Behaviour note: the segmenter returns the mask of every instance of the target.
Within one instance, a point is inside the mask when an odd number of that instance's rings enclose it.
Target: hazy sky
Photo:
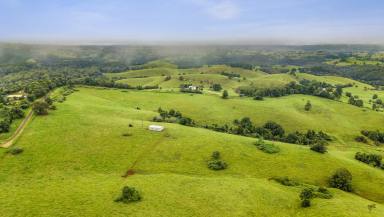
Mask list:
[[[191,41],[248,41],[280,43],[384,43],[384,0],[378,0],[0,0],[0,41],[73,41],[80,40],[85,42],[98,41]]]

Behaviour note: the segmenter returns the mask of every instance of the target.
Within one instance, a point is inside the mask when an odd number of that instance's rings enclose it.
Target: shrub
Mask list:
[[[368,143],[367,139],[363,136],[357,136],[355,139],[356,142],[367,143]]]
[[[318,143],[314,145],[310,148],[313,152],[314,151],[319,153],[323,153],[322,154],[327,152],[327,148],[324,144],[320,143]]]
[[[300,183],[294,180],[290,179],[287,177],[275,177],[271,178],[271,179],[285,186],[296,186],[300,185]]]
[[[115,202],[120,202],[127,203],[131,202],[140,201],[141,199],[140,193],[133,187],[125,186],[122,190],[122,195],[116,199],[115,198]]]
[[[330,186],[336,188],[340,189],[344,191],[351,192],[352,190],[352,176],[350,172],[346,169],[345,168],[341,168],[341,169],[336,170],[334,174],[331,177],[329,181]]]
[[[260,96],[258,95],[254,97],[254,100],[262,101],[264,99],[263,96]]]
[[[303,207],[307,207],[311,206],[311,201],[310,201],[314,196],[313,189],[311,188],[306,188],[304,189],[303,189],[299,196],[301,200],[301,206]]]
[[[220,152],[216,151],[214,151],[211,156],[212,159],[217,159],[215,160],[220,159]]]
[[[382,156],[377,154],[370,154],[357,152],[355,155],[355,159],[365,163],[371,165],[375,167],[381,167],[382,163]]]
[[[363,130],[362,132],[361,130],[362,135],[366,136],[367,137],[373,141],[377,142],[384,143],[384,132],[381,132],[377,130],[378,131],[371,131]]]
[[[122,136],[124,137],[128,137],[133,135],[130,133],[123,133]]]
[[[274,145],[275,144],[270,144],[266,143],[261,139],[260,139],[256,142],[255,146],[256,145],[258,149],[266,153],[271,154],[277,153],[280,152],[280,148],[279,147]]]
[[[223,170],[227,168],[227,166],[226,162],[225,162],[221,160],[210,160],[208,163],[208,168],[212,170]]]
[[[224,99],[228,99],[229,95],[227,90],[224,90],[222,94],[222,98]]]
[[[315,197],[325,199],[330,199],[334,196],[332,194],[327,188],[323,187],[319,187],[317,191],[318,192],[314,192]]]
[[[6,152],[12,155],[16,155],[21,154],[24,150],[22,148],[18,147],[14,147],[12,148]]]
[[[301,200],[308,199],[312,199],[314,196],[313,190],[314,191],[312,188],[305,188],[305,190],[304,188],[300,194],[300,198]]]
[[[221,91],[222,90],[222,86],[219,84],[213,84],[212,87],[213,90],[216,91]]]
[[[312,105],[310,101],[307,101],[307,102],[304,107],[305,111],[310,111],[312,107]]]
[[[227,163],[225,161],[221,160],[220,159],[220,152],[216,151],[214,151],[211,156],[211,160],[208,161],[208,168],[212,170],[222,170],[227,168]]]
[[[306,208],[306,207],[310,207],[311,205],[311,201],[309,199],[305,199],[301,201],[301,207]]]
[[[167,75],[164,79],[164,81],[168,81],[171,80],[171,76],[169,75]]]

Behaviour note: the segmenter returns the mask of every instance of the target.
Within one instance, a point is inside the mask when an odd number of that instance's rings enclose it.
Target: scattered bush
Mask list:
[[[368,143],[368,140],[363,136],[357,136],[355,139],[356,142],[367,143]]]
[[[164,80],[164,81],[168,81],[171,80],[171,76],[169,75],[167,75]]]
[[[116,199],[115,198],[115,202],[120,202],[127,203],[131,202],[140,201],[141,199],[140,193],[133,187],[125,186],[122,190],[122,195]]]
[[[222,86],[219,84],[213,84],[212,86],[212,90],[217,91],[221,91],[222,90]]]
[[[16,155],[20,154],[24,151],[23,148],[18,147],[14,147],[10,149],[6,152],[12,155]]]
[[[376,204],[371,204],[367,205],[367,207],[370,213],[372,212],[372,210],[376,208]]]
[[[362,135],[366,136],[367,137],[375,142],[384,143],[384,132],[381,132],[377,130],[378,131],[372,131],[365,130],[361,131]]]
[[[364,105],[364,104],[363,100],[357,98],[359,97],[355,96],[353,97],[349,97],[348,103],[355,106],[359,107],[363,107]]]
[[[314,196],[313,189],[311,188],[306,188],[304,189],[303,189],[299,196],[301,200],[301,206],[304,207],[310,207],[311,205],[311,201],[310,201]]]
[[[329,181],[330,186],[336,188],[340,189],[344,191],[350,192],[353,190],[352,187],[352,176],[350,172],[346,169],[345,168],[341,168],[341,169],[336,170],[334,174],[331,177]]]
[[[323,187],[319,187],[317,191],[318,192],[314,192],[315,197],[318,198],[326,199],[330,199],[334,196],[332,194],[327,188]]]
[[[370,165],[374,167],[379,167],[379,168],[383,165],[382,160],[382,156],[377,154],[370,154],[357,152],[355,155],[355,159]]]
[[[227,166],[226,162],[225,162],[221,160],[210,160],[208,163],[208,168],[212,170],[223,170],[227,168]]]
[[[329,190],[323,187],[319,187],[316,191],[315,189],[311,187],[307,187],[302,190],[299,196],[301,200],[301,206],[303,207],[307,207],[311,206],[311,200],[314,198],[331,199],[333,196]]]
[[[260,96],[258,95],[254,97],[254,101],[255,100],[261,101],[264,100],[263,96]]]
[[[182,125],[189,126],[194,126],[195,124],[195,123],[191,118],[185,117],[180,112],[173,109],[172,109],[168,111],[164,110],[160,107],[159,109],[158,107],[159,116],[155,116],[152,120],[155,122],[165,122],[174,123],[176,122]]]
[[[240,78],[240,74],[239,74],[232,72],[223,72],[220,74],[226,76],[230,79],[235,78]]]
[[[309,199],[305,199],[301,201],[301,207],[306,208],[306,207],[310,207],[311,205],[311,201]]]
[[[130,133],[123,133],[122,136],[125,137],[129,137],[133,135]]]
[[[280,148],[277,146],[273,144],[265,143],[264,140],[260,139],[256,142],[255,146],[256,145],[258,149],[266,153],[271,154],[277,153],[280,152]]]
[[[300,194],[300,198],[301,200],[308,199],[312,199],[314,196],[313,189],[311,188],[305,188],[305,190],[304,188]]]
[[[310,111],[312,109],[312,105],[310,101],[307,101],[307,102],[304,107],[305,111]]]
[[[287,177],[272,177],[271,180],[273,180],[285,186],[299,186],[300,184],[300,183],[294,180],[290,179]]]
[[[211,156],[211,160],[208,161],[208,168],[212,170],[222,170],[226,169],[228,165],[227,164],[225,161],[221,160],[220,159],[220,153],[218,151],[214,151]]]
[[[322,154],[327,152],[327,148],[324,144],[320,143],[316,143],[318,144],[313,144],[315,145],[311,146],[310,150],[320,153],[322,153]]]
[[[216,151],[214,151],[211,156],[211,158],[216,160],[220,159],[220,152]]]
[[[224,90],[222,94],[222,98],[224,99],[228,99],[229,95],[227,90]]]

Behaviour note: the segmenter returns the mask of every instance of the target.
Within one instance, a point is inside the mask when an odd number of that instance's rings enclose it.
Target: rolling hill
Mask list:
[[[6,154],[6,150],[1,149],[0,186],[0,208],[6,216],[206,216],[380,216],[384,211],[383,171],[357,161],[353,157],[356,150],[383,153],[383,148],[354,142],[352,136],[357,135],[361,129],[383,130],[384,117],[382,113],[355,107],[345,103],[311,96],[295,95],[258,101],[234,96],[227,100],[209,92],[201,95],[183,94],[166,90],[144,91],[121,90],[104,88],[79,87],[64,103],[56,103],[58,109],[45,116],[36,116],[15,145],[24,149],[22,154],[15,156]],[[323,155],[309,150],[307,146],[272,142],[282,150],[273,155],[262,152],[255,147],[256,139],[216,132],[206,129],[182,126],[178,124],[162,123],[167,129],[160,133],[146,130],[152,117],[156,116],[158,107],[178,110],[198,123],[230,123],[235,119],[248,116],[258,125],[270,119],[282,124],[287,131],[314,129],[323,130],[335,138],[330,147],[329,152]],[[352,172],[354,193],[348,193],[332,188],[333,199],[314,199],[311,207],[307,209],[300,208],[299,194],[303,186],[290,187],[279,184],[269,178],[286,176],[306,185],[315,186],[327,186],[330,175],[341,166]],[[126,205],[113,202],[124,185],[135,186],[141,193],[144,199],[140,202]],[[212,151],[219,151],[230,167],[222,171],[211,171],[206,166]],[[312,100],[313,111],[305,112],[303,108],[306,100]],[[134,174],[125,178],[120,177],[132,168]],[[370,212],[367,207],[371,204],[376,204],[376,208]]]

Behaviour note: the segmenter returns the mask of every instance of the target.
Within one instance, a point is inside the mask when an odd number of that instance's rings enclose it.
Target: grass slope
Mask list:
[[[165,123],[166,131],[162,133],[148,132],[145,128],[150,122],[144,121],[157,113],[153,112],[159,105],[179,109],[187,115],[202,121],[207,117],[223,121],[229,121],[247,110],[254,114],[253,119],[257,120],[265,114],[256,110],[263,103],[267,106],[262,111],[269,111],[268,103],[285,105],[293,111],[298,110],[294,105],[302,96],[296,96],[278,99],[259,103],[244,99],[221,100],[216,96],[192,96],[179,94],[131,91],[127,92],[105,89],[80,88],[48,116],[35,118],[19,139],[16,145],[24,148],[24,153],[18,156],[4,155],[4,150],[0,150],[2,154],[0,172],[0,208],[3,216],[203,216],[369,216],[380,216],[384,211],[384,194],[382,190],[384,183],[384,172],[358,162],[341,150],[335,149],[324,155],[309,151],[307,147],[280,143],[275,143],[281,148],[281,153],[270,155],[262,152],[253,145],[254,139]],[[315,199],[310,209],[300,209],[298,195],[301,189],[282,186],[267,179],[273,176],[288,176],[314,185],[325,185],[330,174],[338,167],[347,167],[354,176],[353,184],[357,195],[332,190],[336,198],[329,200]],[[125,184],[135,186],[143,193],[143,202],[125,205],[112,202]],[[230,164],[226,171],[215,172],[207,169],[206,164],[211,152],[216,150],[220,151],[224,160]],[[136,174],[125,179],[120,177],[136,160]],[[372,213],[368,212],[367,205],[375,202],[369,200],[377,201],[377,207]],[[357,109],[347,107],[356,112],[355,116],[365,114],[379,116],[375,113],[363,113]],[[123,137],[122,133],[132,133],[131,137]],[[332,120],[334,115],[332,111],[328,114]],[[328,100],[323,103],[333,106]],[[294,118],[302,112],[296,111]],[[129,123],[134,124],[133,128],[128,127]],[[138,105],[142,110],[135,110]]]

